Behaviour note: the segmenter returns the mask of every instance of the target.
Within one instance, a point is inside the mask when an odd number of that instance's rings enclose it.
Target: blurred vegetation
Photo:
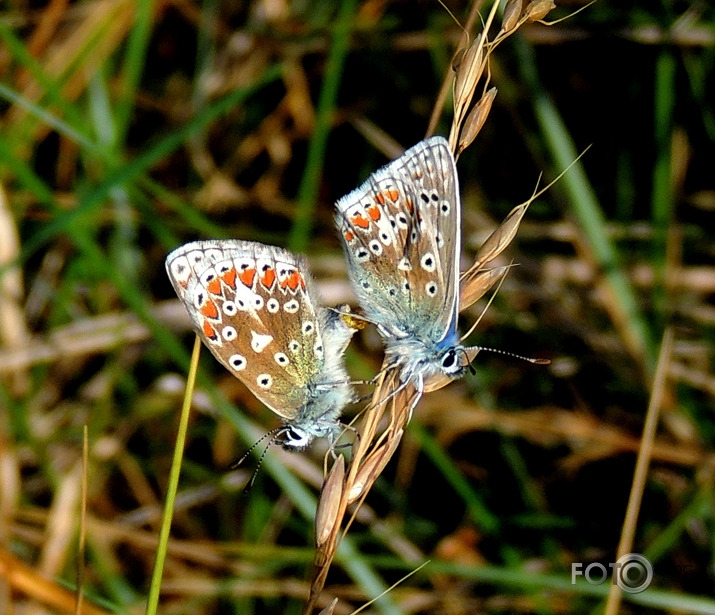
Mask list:
[[[244,237],[306,252],[326,304],[352,300],[333,223],[332,204],[390,158],[421,139],[463,32],[439,3],[423,2],[151,2],[139,0],[9,1],[0,13],[0,613],[72,612],[77,575],[83,425],[89,430],[84,612],[142,613],[145,606],[193,333],[164,273],[164,256],[178,244],[198,238]],[[580,164],[530,207],[518,235],[498,264],[516,263],[473,336],[475,343],[553,360],[546,368],[483,352],[474,364],[478,373],[422,400],[400,449],[369,496],[327,581],[324,603],[339,596],[338,613],[349,613],[428,559],[430,563],[371,607],[377,613],[588,613],[601,611],[609,585],[571,584],[571,564],[614,561],[663,331],[670,324],[674,335],[667,386],[633,548],[654,562],[654,584],[642,594],[625,595],[620,613],[715,613],[713,336],[715,161],[715,10],[710,4],[664,0],[658,3],[597,3],[555,26],[530,25],[496,49],[491,68],[498,95],[483,131],[459,160],[465,261],[514,206],[528,199],[541,176],[553,178],[591,144]],[[161,613],[299,613],[305,601],[312,562],[314,500],[322,479],[324,448],[291,455],[273,446],[250,494],[241,493],[252,467],[228,468],[276,419],[205,352],[188,437],[161,597]],[[368,327],[348,350],[348,367],[355,378],[372,378],[382,361],[380,338]],[[551,15],[564,18],[587,3],[569,0]],[[449,10],[463,23],[472,5],[448,1]],[[483,301],[463,316],[465,330],[482,313]],[[435,132],[446,134],[452,118],[447,104]]]

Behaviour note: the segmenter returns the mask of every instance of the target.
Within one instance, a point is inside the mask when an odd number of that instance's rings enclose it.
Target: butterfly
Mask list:
[[[342,315],[318,304],[306,262],[283,249],[254,242],[238,240],[208,240],[189,243],[171,252],[166,259],[166,269],[175,291],[189,313],[199,335],[216,359],[245,384],[252,393],[283,421],[284,426],[271,433],[288,450],[302,450],[318,437],[328,437],[332,443],[343,429],[339,419],[344,407],[355,399],[343,361],[343,354],[355,330]]]
[[[461,208],[455,159],[444,137],[435,136],[418,143],[400,157],[374,173],[359,187],[337,201],[336,223],[340,233],[353,289],[368,321],[376,325],[385,342],[386,364],[399,370],[400,389],[411,383],[418,392],[413,407],[433,381],[460,377],[467,370],[476,350],[461,345],[457,329],[458,316],[461,238]]]

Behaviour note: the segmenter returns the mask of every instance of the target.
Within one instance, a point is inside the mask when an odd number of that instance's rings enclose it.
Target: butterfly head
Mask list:
[[[281,444],[285,450],[292,451],[301,451],[310,445],[315,436],[301,427],[295,426],[290,426],[283,429],[280,433],[283,437]]]
[[[386,352],[389,361],[400,369],[400,380],[404,383],[410,382],[415,385],[418,390],[424,390],[424,383],[437,379],[456,379],[462,376],[469,368],[470,363],[466,348],[455,340],[447,339],[437,343],[432,343],[415,336],[411,336],[401,339],[395,339],[388,341]]]
[[[277,434],[284,449],[290,451],[300,451],[310,446],[314,439],[326,437],[332,446],[344,427],[339,420],[340,410],[354,400],[354,392],[347,381],[318,386],[314,389],[312,397],[301,410],[297,418],[290,423],[285,425]]]

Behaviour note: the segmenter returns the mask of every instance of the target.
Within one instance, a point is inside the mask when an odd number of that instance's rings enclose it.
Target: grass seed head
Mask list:
[[[541,21],[551,11],[556,8],[556,4],[551,0],[535,0],[528,5],[527,6],[525,12],[526,21],[533,22]]]
[[[316,544],[319,549],[330,536],[335,526],[343,489],[345,473],[345,463],[343,455],[339,455],[337,459],[324,482],[316,513]]]

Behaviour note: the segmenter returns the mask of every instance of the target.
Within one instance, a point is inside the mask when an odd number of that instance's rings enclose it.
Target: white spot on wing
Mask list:
[[[367,262],[370,258],[370,253],[363,247],[359,247],[354,253],[357,262]]]
[[[254,331],[251,331],[252,338],[251,341],[251,348],[257,353],[262,352],[269,343],[273,340],[272,336],[267,334],[263,335],[259,334]]]
[[[299,308],[299,303],[296,299],[292,299],[285,303],[283,307],[286,312],[292,314],[297,312]]]
[[[269,389],[272,385],[272,375],[265,373],[258,375],[256,381],[258,386],[263,389]]]
[[[225,301],[222,306],[222,310],[226,315],[231,316],[235,315],[237,311],[236,304],[232,301]]]
[[[235,371],[240,371],[246,368],[247,364],[246,358],[239,354],[234,354],[229,357],[228,361],[229,363]]]
[[[172,261],[170,267],[173,278],[182,285],[185,285],[193,273],[188,260],[185,256],[179,256]]]
[[[428,253],[423,255],[420,261],[421,266],[425,271],[432,272],[436,269],[436,262],[434,257],[432,253]]]

